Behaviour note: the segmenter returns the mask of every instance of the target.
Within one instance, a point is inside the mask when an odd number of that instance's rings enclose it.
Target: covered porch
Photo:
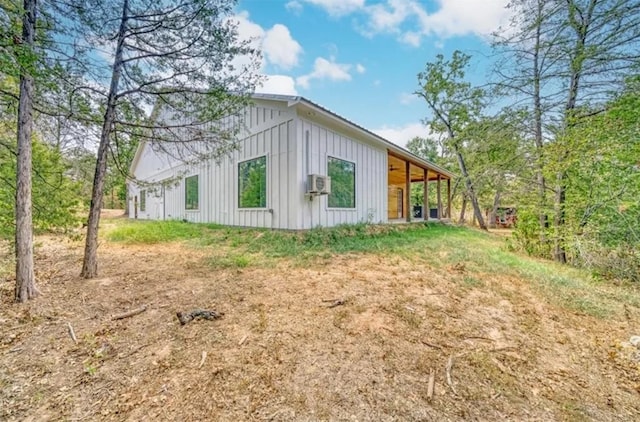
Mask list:
[[[388,150],[388,172],[387,217],[389,222],[406,222],[451,219],[451,182],[452,174],[424,160],[417,160],[412,154],[404,154]],[[422,201],[416,201],[414,197],[422,197]],[[414,194],[412,199],[412,189]]]

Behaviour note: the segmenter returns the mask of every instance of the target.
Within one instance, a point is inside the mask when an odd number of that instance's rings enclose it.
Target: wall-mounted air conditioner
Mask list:
[[[327,176],[320,175],[314,174],[309,174],[307,181],[307,193],[317,195],[331,194],[331,178]]]

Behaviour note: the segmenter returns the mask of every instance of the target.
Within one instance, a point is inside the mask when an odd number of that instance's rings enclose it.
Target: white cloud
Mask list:
[[[473,34],[483,36],[490,35],[492,31],[497,30],[501,23],[505,23],[510,14],[507,8],[508,0],[487,0],[480,2],[476,0],[437,0],[441,8],[434,13],[419,16],[422,32],[426,34],[434,34],[443,38],[459,35]]]
[[[230,18],[229,19],[237,24],[237,30],[239,39],[245,41],[250,41],[250,47],[260,50],[265,33],[264,29],[259,25],[253,22],[249,18],[249,12],[243,11],[238,14]],[[250,57],[246,56],[236,56],[232,62],[235,68],[240,69],[249,64],[251,61]],[[265,63],[263,59],[260,63],[260,72],[264,67]]]
[[[230,19],[237,21],[237,28],[238,34],[240,39],[245,40],[251,40],[252,47],[260,47],[263,37],[264,39],[265,32],[263,28],[249,19],[249,13],[246,11],[242,11]]]
[[[418,97],[414,94],[410,93],[401,93],[399,97],[399,100],[402,105],[408,105],[417,101]]]
[[[248,11],[242,11],[230,19],[236,20],[238,27],[238,35],[241,40],[251,40],[251,46],[262,51],[264,56],[263,58],[262,69],[268,63],[285,70],[290,69],[298,64],[300,55],[302,54],[303,50],[299,43],[292,37],[289,30],[285,25],[277,24],[267,30],[250,20]]]
[[[385,126],[377,129],[373,129],[373,132],[386,139],[400,146],[405,147],[410,140],[417,136],[426,137],[430,134],[430,130],[427,127],[420,123],[411,123],[404,126],[397,126],[393,127]]]
[[[360,74],[364,74],[366,72],[366,68],[361,64],[359,62],[356,66],[356,72]]]
[[[415,0],[387,0],[386,3],[380,3],[370,6],[366,6],[362,9],[367,16],[367,24],[361,31],[366,37],[381,33],[395,34],[400,42],[417,48],[425,36],[433,35],[442,39],[469,34],[485,37],[498,29],[501,24],[505,24],[510,15],[510,9],[505,8],[510,0],[436,0],[437,9],[433,11],[427,11],[421,3]]]
[[[332,57],[330,61],[321,57],[315,59],[313,71],[311,73],[301,76],[296,79],[296,83],[307,90],[310,85],[310,81],[315,79],[319,80],[348,81],[352,79],[351,75],[349,72],[352,66],[348,64],[344,64],[336,63]]]
[[[261,93],[285,95],[298,95],[295,85],[295,81],[292,77],[284,75],[267,75],[261,86],[256,88],[256,93]]]
[[[295,14],[298,15],[303,11],[303,7],[301,3],[295,0],[291,1],[290,1],[285,4],[285,9],[290,12]]]
[[[290,69],[298,64],[298,58],[302,52],[302,48],[298,42],[292,38],[289,29],[285,26],[281,24],[275,24],[272,28],[267,31],[263,39],[262,48],[267,60],[271,63],[283,69]]]
[[[256,88],[255,92],[286,95],[297,95],[296,83],[293,77],[279,74],[273,75],[266,74],[265,69],[267,63],[281,69],[288,70],[298,65],[300,56],[303,51],[301,46],[291,35],[289,30],[285,25],[277,24],[267,30],[250,20],[248,12],[242,11],[232,18],[237,22],[238,35],[241,40],[251,40],[251,46],[264,52],[259,71],[263,74],[264,78],[262,85]],[[238,67],[248,63],[249,58],[243,57],[234,58],[234,64]]]
[[[413,47],[419,47],[421,43],[422,36],[419,32],[408,31],[404,33],[399,37],[400,41]]]
[[[315,5],[322,8],[326,11],[331,15],[336,17],[345,15],[353,12],[363,8],[366,0],[303,0],[304,2]]]
[[[381,3],[370,6],[367,10],[370,20],[369,25],[371,30],[375,32],[397,32],[399,25],[403,23],[411,13],[414,6],[413,2],[402,0],[388,0],[387,6]]]

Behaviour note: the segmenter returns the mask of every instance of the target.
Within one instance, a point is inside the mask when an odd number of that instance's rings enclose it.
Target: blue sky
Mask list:
[[[429,131],[419,122],[429,114],[426,106],[412,94],[417,89],[417,73],[439,53],[449,57],[456,48],[473,56],[468,75],[470,81],[481,85],[487,80],[490,64],[489,34],[508,22],[507,0],[288,0],[239,0],[235,16],[241,38],[253,38],[254,45],[263,51],[262,73],[267,77],[265,83],[258,92],[301,95],[401,145],[415,135],[426,135]]]

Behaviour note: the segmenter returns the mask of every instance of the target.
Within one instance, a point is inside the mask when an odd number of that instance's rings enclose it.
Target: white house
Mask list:
[[[238,141],[238,148],[219,162],[210,161],[188,166],[154,150],[150,143],[142,143],[137,151],[130,169],[136,180],[155,183],[180,175],[185,175],[175,186],[150,189],[143,183],[131,182],[129,186],[129,214],[132,218],[151,219],[183,219],[194,222],[212,222],[224,225],[286,229],[306,229],[364,222],[379,223],[422,220],[422,214],[411,205],[411,183],[418,183],[426,190],[435,189],[437,199],[430,207],[427,194],[421,208],[429,211],[428,217],[437,219],[449,217],[442,212],[450,213],[451,173],[417,156],[362,127],[302,97],[276,95],[254,94],[252,105],[245,110],[246,130]],[[314,181],[328,186],[315,186],[309,175],[320,175]]]

